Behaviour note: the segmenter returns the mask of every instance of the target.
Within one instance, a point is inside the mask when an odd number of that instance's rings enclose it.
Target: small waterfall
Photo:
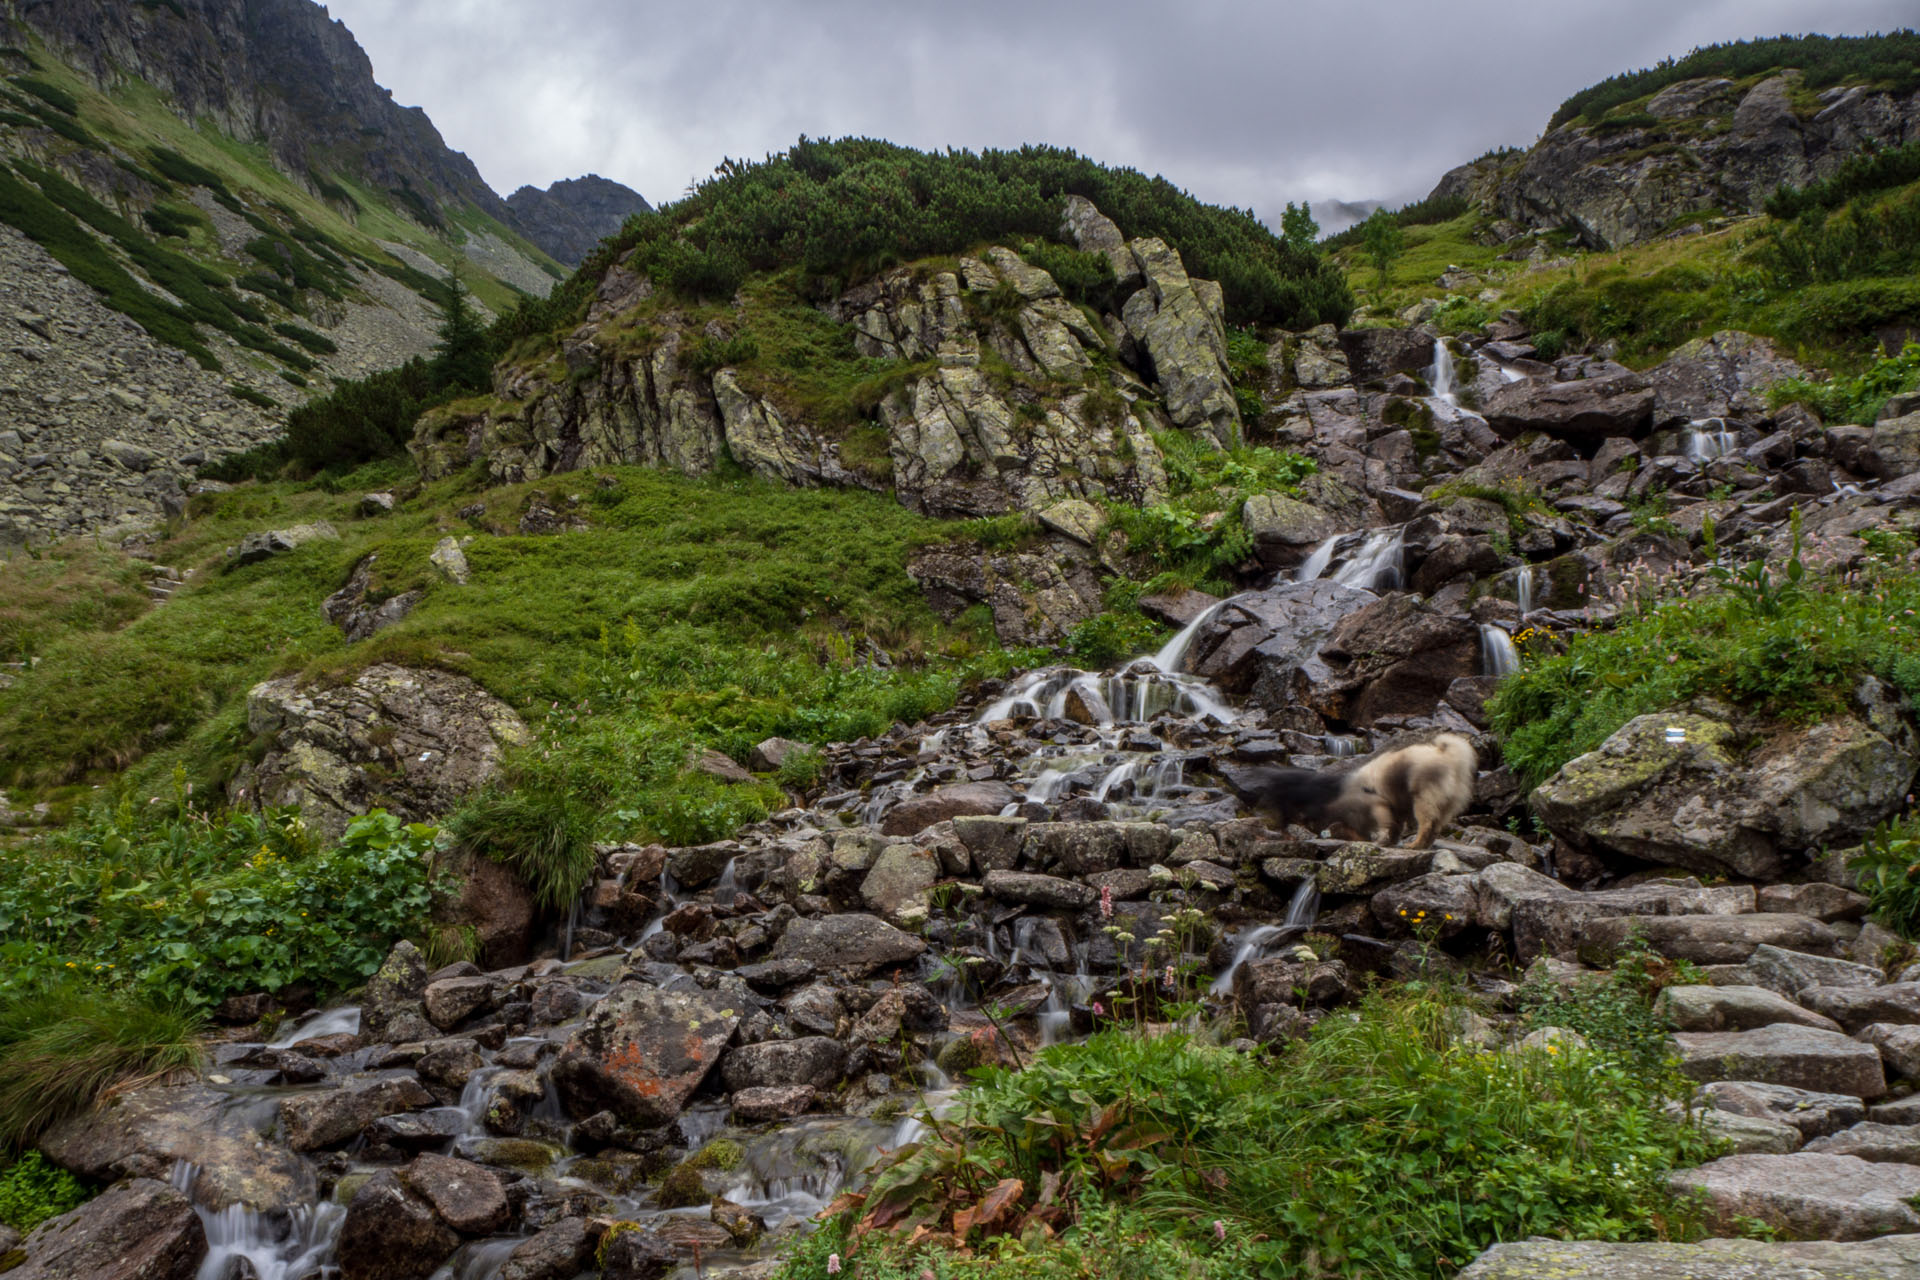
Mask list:
[[[1404,526],[1395,526],[1370,531],[1356,553],[1331,576],[1340,585],[1378,592],[1402,589],[1405,578],[1404,549]]]
[[[1684,446],[1686,456],[1701,465],[1726,456],[1735,451],[1738,446],[1736,433],[1726,429],[1725,419],[1715,417],[1690,421],[1686,429]]]
[[[1231,995],[1235,973],[1245,964],[1267,958],[1267,950],[1282,940],[1310,931],[1318,916],[1320,897],[1315,879],[1308,876],[1298,884],[1281,925],[1260,926],[1243,933],[1239,939],[1233,959],[1225,970],[1217,977],[1210,990],[1214,996]]]
[[[737,857],[728,860],[724,866],[719,877],[711,891],[713,900],[716,904],[731,906],[739,890],[736,875]]]
[[[1326,754],[1335,758],[1351,758],[1358,754],[1358,739],[1352,735],[1329,734],[1322,735],[1322,742]]]
[[[1436,338],[1434,345],[1434,360],[1427,372],[1433,398],[1456,410],[1460,408],[1456,393],[1456,372],[1452,354],[1444,338]]]
[[[237,1203],[215,1211],[195,1203],[195,1213],[202,1221],[209,1249],[196,1274],[196,1280],[227,1280],[235,1274],[247,1274],[241,1263],[248,1264],[257,1280],[303,1280],[314,1275],[331,1274],[335,1245],[346,1216],[346,1207],[330,1202],[302,1205],[285,1214],[262,1213]],[[184,1161],[175,1164],[169,1180],[176,1189],[192,1198],[192,1189],[198,1170]]]
[[[575,898],[570,905],[564,929],[560,958],[563,962],[570,961],[574,935],[581,912],[584,891]]]
[[[1317,580],[1325,574],[1331,563],[1337,546],[1341,539],[1341,535],[1334,535],[1321,542],[1297,568],[1294,573],[1294,580],[1304,582]]]
[[[1116,789],[1134,779],[1141,769],[1141,762],[1137,760],[1129,760],[1110,770],[1101,780],[1092,795],[1096,801],[1105,802]]]
[[[663,930],[665,918],[683,903],[681,888],[668,869],[663,867],[659,880],[659,904],[654,916],[642,929],[638,942],[643,943],[649,938]]]
[[[1230,597],[1211,606],[1196,617],[1173,637],[1156,653],[1148,661],[1159,671],[1170,674],[1180,672],[1184,664],[1185,657],[1200,629],[1213,619],[1219,611],[1238,597]]]
[[[361,1009],[357,1006],[343,1006],[320,1012],[283,1030],[269,1042],[269,1047],[278,1048],[289,1047],[303,1040],[342,1033],[357,1034],[361,1024]]]
[[[1496,677],[1506,677],[1519,669],[1519,657],[1511,636],[1504,629],[1492,624],[1479,625],[1483,674]]]
[[[1517,570],[1515,584],[1517,603],[1522,617],[1532,612],[1534,605],[1534,595],[1535,585],[1534,570],[1532,564],[1524,564]]]
[[[1027,673],[1011,691],[979,712],[977,724],[1020,714],[1037,718],[1065,718],[1070,697],[1078,692],[1083,707],[1091,711],[1099,728],[1121,723],[1142,723],[1165,711],[1230,723],[1238,717],[1206,681],[1162,668],[1157,657],[1137,660],[1106,676],[1063,667]],[[870,826],[887,805],[879,791],[868,805]]]

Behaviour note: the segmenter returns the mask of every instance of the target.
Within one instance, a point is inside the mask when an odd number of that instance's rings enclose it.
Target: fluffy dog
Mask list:
[[[1240,790],[1256,806],[1317,830],[1337,824],[1351,829],[1360,838],[1393,846],[1411,825],[1415,832],[1411,848],[1427,848],[1443,828],[1457,819],[1471,801],[1478,762],[1473,744],[1457,734],[1443,734],[1430,741],[1377,754],[1357,768],[1339,772],[1281,768],[1249,770],[1242,774]]]

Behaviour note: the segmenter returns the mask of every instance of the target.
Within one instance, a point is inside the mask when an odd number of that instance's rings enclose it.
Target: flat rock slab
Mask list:
[[[1675,1030],[1683,1032],[1718,1032],[1750,1030],[1776,1024],[1794,1024],[1832,1031],[1843,1030],[1833,1019],[1810,1011],[1770,990],[1755,986],[1667,986],[1655,1003],[1655,1012],[1664,1016]]]
[[[1804,1149],[1818,1153],[1855,1156],[1871,1162],[1920,1164],[1920,1129],[1909,1125],[1890,1124],[1868,1121],[1808,1143]]]
[[[1758,1219],[1804,1239],[1853,1241],[1902,1232],[1920,1232],[1920,1214],[1907,1201],[1920,1193],[1920,1168],[1903,1164],[1875,1163],[1850,1156],[1801,1152],[1785,1155],[1735,1155],[1672,1175],[1670,1182],[1679,1193],[1702,1192],[1706,1198],[1709,1222],[1727,1228],[1738,1218]]]
[[[791,922],[771,953],[773,961],[795,958],[807,959],[823,970],[842,970],[860,978],[886,967],[908,964],[926,951],[927,944],[921,938],[901,931],[875,916],[861,913],[844,913],[816,919],[801,917]]]
[[[1753,983],[1767,987],[1794,1000],[1809,987],[1828,986],[1862,989],[1878,986],[1885,980],[1878,968],[1782,946],[1762,943],[1743,963]]]
[[[1744,1081],[1722,1081],[1704,1085],[1699,1094],[1709,1106],[1719,1111],[1788,1124],[1810,1139],[1837,1132],[1859,1122],[1868,1111],[1860,1098],[1848,1095],[1817,1092],[1783,1086]]]
[[[1886,1065],[1901,1076],[1910,1079],[1920,1079],[1920,1026],[1888,1023],[1872,1023],[1860,1030],[1858,1038],[1876,1047]]]
[[[1763,944],[1805,952],[1832,952],[1840,941],[1829,927],[1809,917],[1771,913],[1755,913],[1743,915],[1649,916],[1612,917],[1590,921],[1582,930],[1579,952],[1582,961],[1602,967],[1610,966],[1631,935],[1640,935],[1653,950],[1666,957],[1702,965],[1746,963]]]
[[[1573,1242],[1532,1242],[1503,1244],[1492,1247],[1458,1276],[1457,1280],[1678,1280],[1920,1280],[1920,1235],[1900,1235],[1859,1242],[1762,1242],[1746,1240],[1708,1240],[1696,1244]]]
[[[1873,1023],[1892,1024],[1920,1024],[1920,982],[1902,982],[1873,987],[1814,986],[1800,992],[1797,999],[1800,1004],[1838,1022],[1850,1035]]]
[[[1887,1092],[1880,1051],[1839,1033],[1795,1025],[1780,1024],[1748,1031],[1711,1033],[1677,1033],[1672,1039],[1683,1072],[1697,1081],[1753,1081],[1872,1099]]]

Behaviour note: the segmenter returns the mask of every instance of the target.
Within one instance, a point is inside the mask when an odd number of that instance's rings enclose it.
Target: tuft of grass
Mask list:
[[[1807,405],[1827,422],[1872,425],[1889,397],[1920,388],[1920,343],[1908,342],[1899,354],[1878,359],[1853,376],[1838,376],[1823,380],[1794,378],[1775,383],[1767,391],[1769,407],[1777,409],[1791,403]]]
[[[196,1037],[200,1024],[195,1016],[130,995],[107,993],[78,981],[58,981],[0,997],[0,1147],[25,1147],[49,1126],[85,1110],[109,1090],[198,1067],[202,1056]]]
[[[594,870],[593,817],[578,798],[559,788],[537,786],[524,789],[491,788],[472,796],[448,821],[447,828],[456,840],[514,870],[530,887],[539,906],[561,911],[578,898]]]

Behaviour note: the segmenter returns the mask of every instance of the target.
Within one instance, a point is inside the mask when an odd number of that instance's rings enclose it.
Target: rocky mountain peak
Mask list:
[[[506,201],[522,231],[556,259],[571,266],[583,260],[601,240],[617,231],[630,215],[651,210],[649,203],[636,191],[619,182],[592,173],[580,178],[557,181],[543,190],[530,185],[520,187]]]

